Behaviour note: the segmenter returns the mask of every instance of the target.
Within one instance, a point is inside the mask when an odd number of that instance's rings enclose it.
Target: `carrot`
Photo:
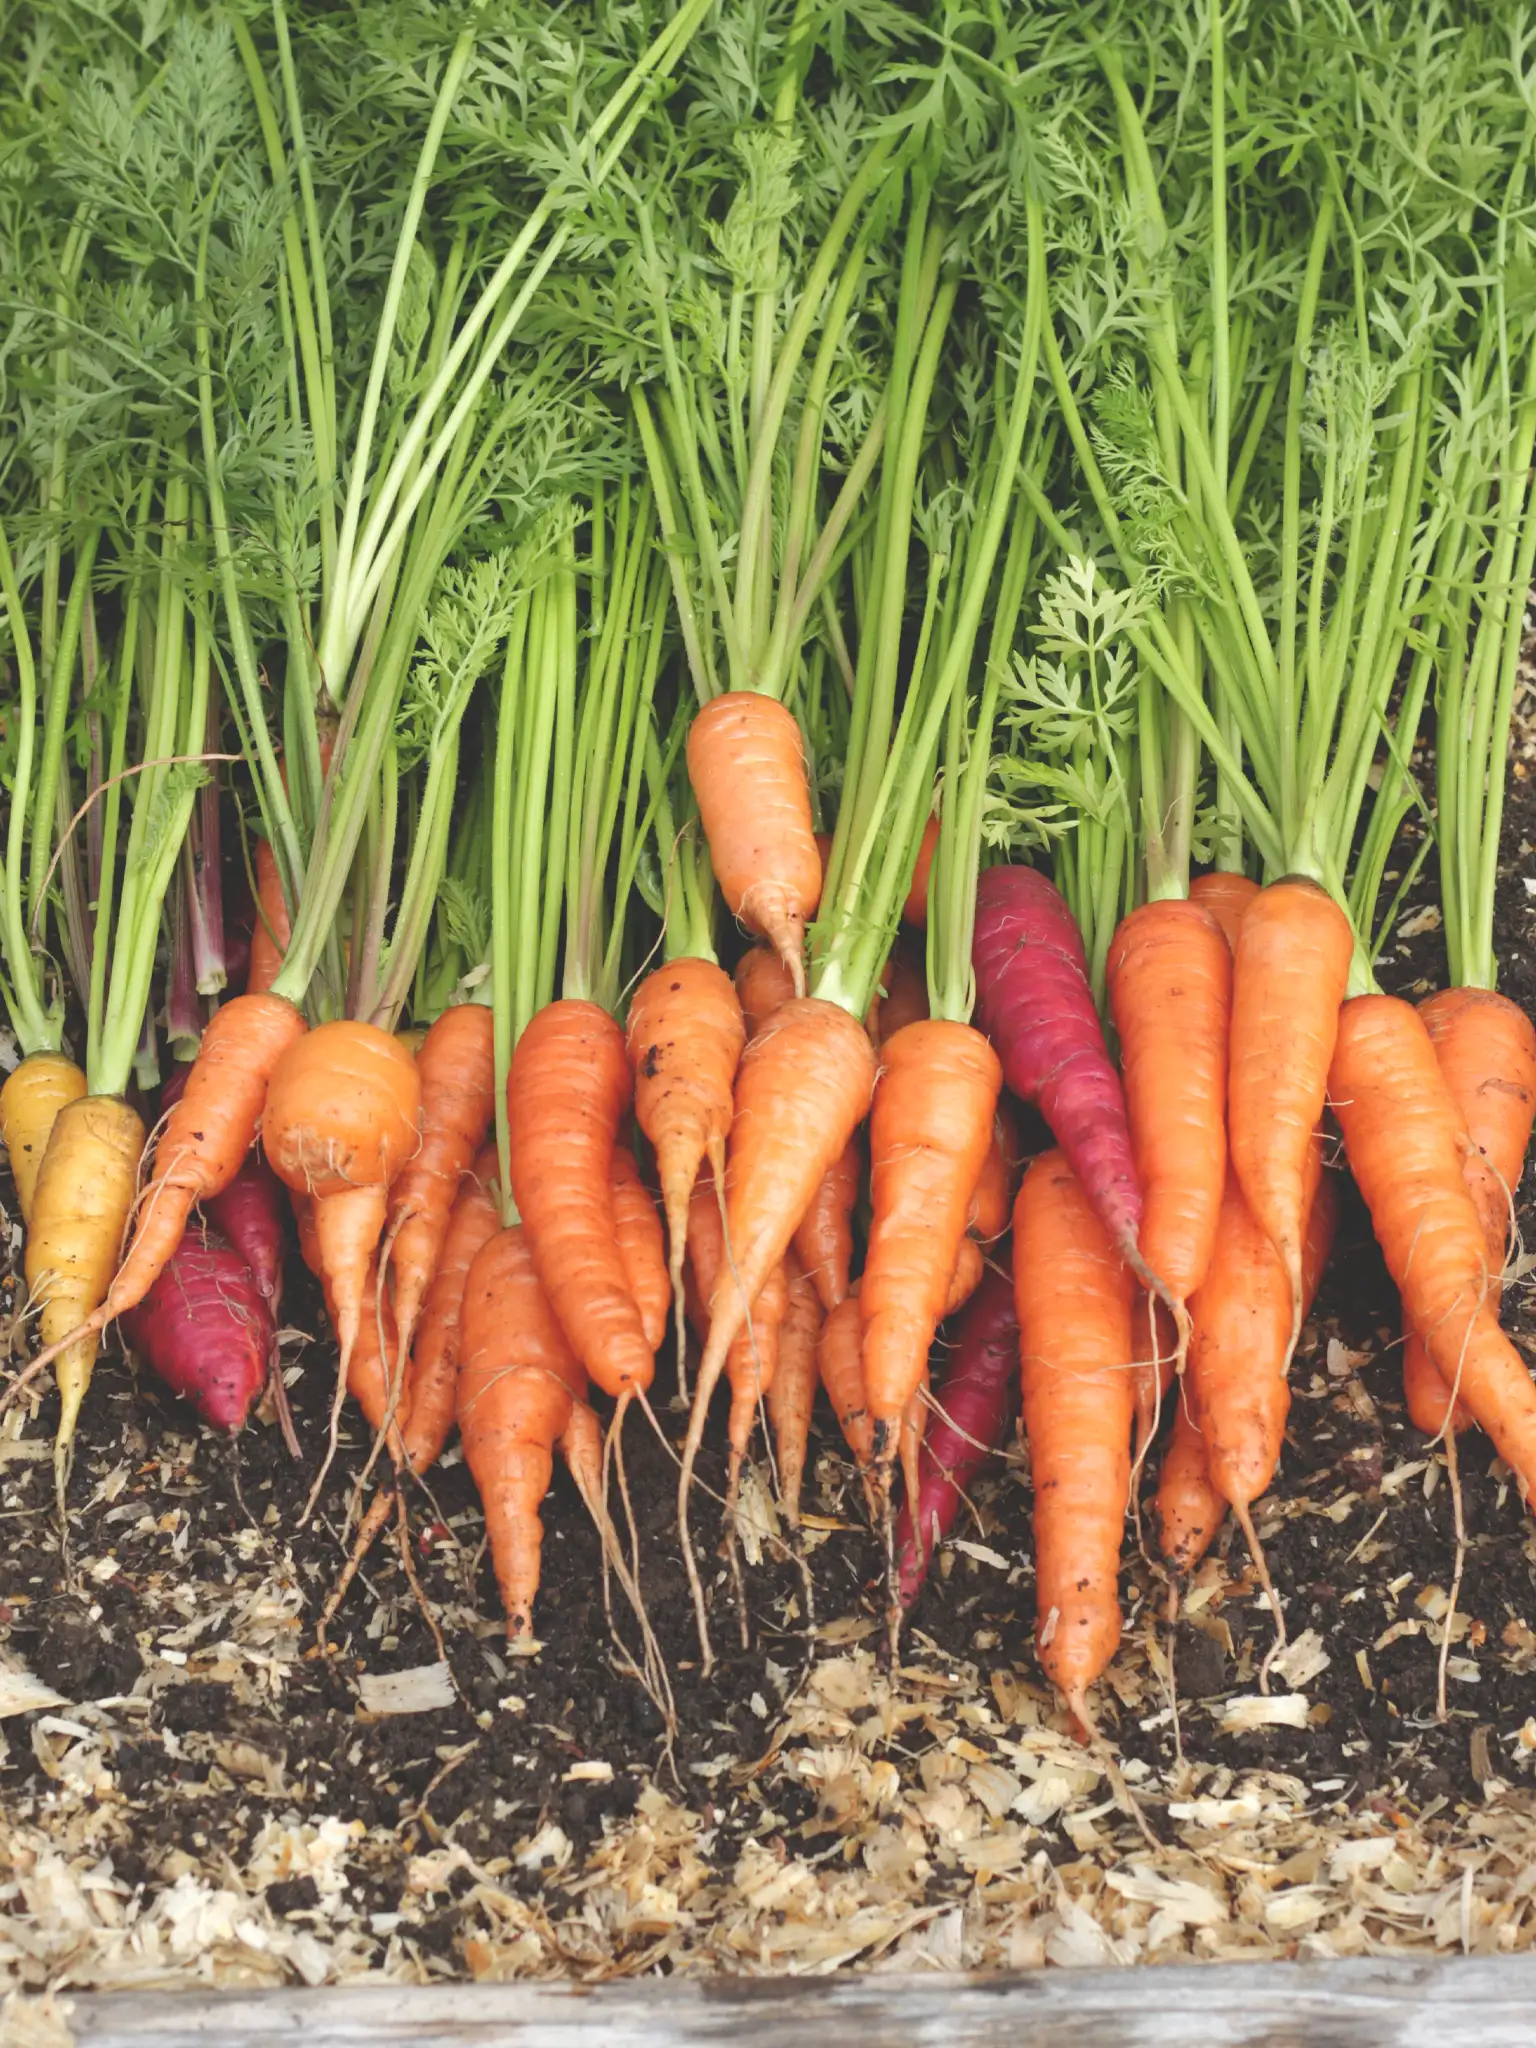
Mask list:
[[[940,826],[938,817],[931,814],[925,826],[915,861],[911,883],[901,913],[904,923],[919,928],[926,927],[928,915],[928,897],[931,868],[938,843]]]
[[[993,1120],[1003,1079],[999,1059],[981,1032],[951,1019],[910,1024],[884,1045],[870,1119],[872,1223],[860,1294],[865,1378],[877,1461],[895,1455],[894,1433],[919,1384],[938,1323],[942,1319],[971,1204],[993,1138]]]
[[[1007,1102],[1000,1097],[993,1119],[992,1139],[971,1200],[967,1223],[968,1231],[984,1245],[992,1244],[1008,1229],[1018,1181],[1021,1154],[1016,1119]]]
[[[1145,903],[1120,922],[1106,957],[1110,1008],[1120,1041],[1122,1077],[1143,1208],[1138,1239],[1142,1258],[1172,1298],[1180,1363],[1188,1352],[1188,1300],[1202,1282],[1210,1261],[1226,1174],[1226,1092],[1233,956],[1216,919],[1187,899]]]
[[[986,1269],[986,1261],[981,1247],[973,1236],[967,1234],[962,1237],[947,1291],[941,1321],[954,1314],[969,1301],[979,1285]]]
[[[422,1305],[408,1367],[404,1395],[403,1444],[407,1462],[417,1475],[425,1471],[439,1457],[454,1416],[465,1288],[469,1269],[481,1247],[502,1227],[499,1207],[489,1190],[499,1168],[495,1148],[484,1149],[461,1184],[452,1209],[432,1280]]]
[[[920,952],[902,936],[898,936],[881,977],[881,985],[885,992],[877,1007],[877,1036],[881,1043],[895,1035],[908,1024],[926,1019],[930,1013],[926,966]]]
[[[86,1095],[87,1083],[83,1071],[59,1052],[35,1052],[22,1060],[0,1090],[0,1143],[7,1152],[24,1225],[30,1226],[35,1187],[53,1125],[62,1108]]]
[[[615,1397],[650,1387],[655,1359],[618,1249],[611,1177],[617,1127],[630,1102],[631,1076],[621,1031],[605,1010],[582,999],[561,999],[538,1011],[516,1044],[508,1080],[511,1188],[539,1279],[574,1350],[598,1385]]]
[[[780,1496],[789,1525],[798,1530],[809,1434],[817,1382],[817,1347],[823,1320],[823,1306],[814,1284],[792,1249],[785,1254],[784,1266],[789,1296],[778,1338],[778,1361],[768,1394],[769,1413],[774,1432]]]
[[[795,996],[793,977],[775,952],[765,945],[754,945],[744,952],[735,969],[734,985],[743,1016],[747,1038],[753,1037],[768,1018]]]
[[[636,991],[627,1019],[625,1045],[634,1076],[636,1118],[655,1152],[667,1225],[671,1295],[680,1300],[689,1198],[703,1160],[708,1159],[717,1181],[723,1181],[732,1110],[732,1086],[748,1030],[736,988],[715,962],[682,955],[648,976]],[[762,955],[776,974],[784,972],[775,955]]]
[[[568,1427],[574,1402],[585,1397],[585,1375],[537,1274],[528,1232],[516,1226],[498,1232],[482,1246],[469,1270],[465,1288],[456,1408],[465,1457],[481,1497],[510,1640],[532,1637],[532,1611],[539,1584],[543,1527],[539,1510],[553,1477],[553,1450]]]
[[[1189,897],[1213,917],[1221,927],[1231,949],[1235,954],[1239,930],[1247,909],[1260,892],[1259,885],[1246,875],[1221,871],[1212,871],[1192,879],[1189,888]]]
[[[1275,1247],[1257,1223],[1232,1173],[1224,1197],[1215,1249],[1207,1279],[1192,1301],[1193,1328],[1187,1382],[1212,1484],[1246,1524],[1249,1507],[1269,1488],[1279,1459],[1291,1400],[1287,1376],[1292,1336],[1292,1305],[1288,1275]],[[1338,1212],[1335,1182],[1323,1174],[1321,1138],[1315,1135],[1305,1162],[1304,1196],[1308,1219],[1304,1240],[1302,1314],[1307,1312],[1326,1261]]]
[[[821,900],[822,865],[814,834],[804,751],[799,727],[792,713],[779,701],[754,691],[731,691],[711,699],[692,720],[687,741],[687,767],[717,882],[731,914],[768,940],[793,977],[795,996],[804,996],[804,927]]]
[[[828,1312],[847,1296],[853,1249],[852,1218],[863,1170],[857,1138],[851,1138],[841,1154],[824,1175],[794,1233],[794,1249]]]
[[[255,919],[252,930],[246,985],[246,994],[265,994],[270,990],[281,968],[291,937],[291,924],[275,857],[268,841],[258,838],[253,846],[256,882]]]
[[[320,1255],[315,1226],[315,1204],[307,1193],[289,1190],[289,1199],[296,1223],[300,1253],[307,1268],[317,1280],[321,1277]]]
[[[1047,877],[1024,867],[994,867],[983,872],[977,885],[973,948],[977,1022],[998,1048],[1007,1085],[1021,1100],[1038,1106],[1122,1257],[1137,1265],[1141,1202],[1120,1080],[1107,1055],[1080,934],[1065,900]]]
[[[238,1249],[209,1234],[187,1236],[144,1300],[121,1320],[124,1340],[173,1391],[189,1400],[210,1428],[238,1434],[267,1379],[275,1335],[270,1306]]]
[[[414,1063],[391,1035],[368,1023],[337,1019],[295,1039],[276,1064],[268,1086],[263,1121],[263,1145],[273,1169],[285,1185],[314,1197],[316,1238],[340,1346],[339,1383],[343,1386],[365,1305],[365,1278],[385,1225],[389,1186],[420,1146],[421,1090]]]
[[[1302,1240],[1305,1227],[1307,1160],[1322,1109],[1355,940],[1348,919],[1332,898],[1310,881],[1293,877],[1267,886],[1251,901],[1240,926],[1233,970],[1228,1107],[1230,1158],[1251,1213],[1281,1254],[1291,1288],[1293,1344],[1302,1320]]]
[[[823,1324],[817,1346],[817,1369],[844,1438],[861,1469],[869,1465],[873,1451],[873,1427],[866,1398],[862,1357],[862,1328],[856,1292],[828,1313]]]
[[[252,1150],[227,1188],[203,1204],[207,1220],[245,1261],[275,1323],[281,1302],[285,1247],[284,1191],[264,1159]]]
[[[673,1292],[661,1222],[652,1198],[641,1179],[633,1153],[623,1144],[614,1147],[610,1171],[616,1240],[626,1279],[640,1315],[646,1340],[654,1353],[665,1339]]]
[[[445,1010],[430,1027],[414,1059],[421,1092],[421,1143],[391,1182],[385,1224],[392,1238],[389,1263],[394,1286],[394,1306],[402,1348],[409,1352],[420,1309],[439,1259],[461,1180],[485,1139],[493,1113],[495,1088],[491,1010],[482,1004],[464,1003]]]
[[[768,1394],[775,1379],[779,1330],[788,1307],[787,1274],[782,1264],[775,1268],[753,1302],[751,1316],[739,1329],[727,1353],[725,1369],[732,1396],[728,1434],[731,1451],[729,1499],[733,1500],[740,1463],[750,1442],[760,1397]],[[688,1225],[689,1260],[704,1309],[704,1335],[708,1337],[709,1308],[727,1268],[725,1234],[712,1175],[706,1170],[696,1183],[690,1202]]]
[[[1536,1032],[1520,1007],[1490,991],[1470,987],[1449,989],[1426,999],[1419,1007],[1452,1098],[1466,1120],[1471,1148],[1464,1162],[1464,1176],[1484,1226],[1491,1272],[1501,1273],[1506,1259],[1513,1195],[1522,1172],[1536,1109]],[[1405,1330],[1404,1381],[1411,1419],[1425,1434],[1438,1435],[1446,1426],[1462,1430],[1473,1420],[1463,1402],[1456,1402],[1448,1419],[1451,1393],[1412,1326]]]
[[[121,1098],[87,1094],[67,1104],[58,1112],[35,1185],[23,1268],[33,1300],[40,1304],[40,1328],[45,1348],[34,1364],[52,1361],[62,1400],[57,1439],[60,1481],[106,1318],[101,1312],[132,1210],[145,1134],[141,1120]]]
[[[1114,1656],[1122,1632],[1117,1580],[1130,1477],[1133,1278],[1064,1154],[1056,1150],[1034,1160],[1024,1177],[1014,1210],[1014,1273],[1025,1425],[1033,1474],[1037,1585],[1037,1645],[1040,1662],[1081,1723],[1092,1729],[1086,1693]]]
[[[1486,1233],[1463,1174],[1468,1130],[1441,1072],[1427,1028],[1416,1009],[1394,997],[1360,996],[1344,1005],[1328,1088],[1350,1163],[1408,1318],[1420,1333],[1445,1382],[1465,1403],[1528,1494],[1536,1476],[1536,1392],[1525,1364],[1498,1324]]]
[[[1135,1416],[1134,1463],[1138,1470],[1157,1427],[1158,1419],[1176,1374],[1178,1342],[1172,1313],[1161,1300],[1141,1292],[1133,1303],[1133,1387]]]
[[[142,1300],[180,1241],[194,1204],[221,1192],[237,1175],[260,1123],[270,1077],[286,1050],[306,1032],[299,1010],[279,997],[240,996],[218,1009],[205,1032],[198,1056],[156,1147],[154,1175],[140,1200],[135,1234],[125,1259],[91,1313],[74,1329],[54,1341],[33,1362],[34,1370],[51,1361],[65,1342],[83,1341]],[[113,1157],[120,1156],[127,1138],[112,1145]],[[40,1265],[49,1262],[40,1248]]]
[[[1159,1549],[1164,1564],[1176,1578],[1188,1577],[1215,1539],[1227,1512],[1227,1504],[1210,1479],[1205,1441],[1194,1419],[1191,1399],[1186,1388],[1176,1402],[1172,1435],[1162,1461],[1156,1497]]]

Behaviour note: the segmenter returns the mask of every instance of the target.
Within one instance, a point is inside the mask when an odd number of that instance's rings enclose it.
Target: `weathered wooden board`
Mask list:
[[[1043,1973],[997,1978],[875,1975],[812,1979],[690,1978],[583,1987],[543,1984],[407,1989],[373,1986],[255,1994],[112,1995],[77,1998],[73,2018],[78,2048],[405,2048],[670,2048],[670,2044],[751,2043],[754,2048],[1155,2048],[1531,2048],[1536,2039],[1535,1956],[1493,1960],[1367,1960],[1332,1963]]]

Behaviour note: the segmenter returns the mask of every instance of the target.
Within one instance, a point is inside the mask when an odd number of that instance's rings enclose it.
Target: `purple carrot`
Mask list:
[[[1108,1055],[1089,980],[1082,939],[1066,901],[1047,877],[1029,868],[1001,866],[983,871],[978,883],[973,947],[977,1024],[993,1041],[1012,1092],[1040,1109],[1102,1222],[1125,1259],[1145,1275],[1137,1244],[1142,1208],[1120,1079]]]
[[[916,1525],[923,1538],[921,1548],[914,1539],[912,1503],[903,1506],[896,1533],[900,1593],[903,1609],[911,1607],[924,1583],[935,1550],[956,1522],[965,1491],[989,1455],[1001,1444],[1020,1378],[1019,1337],[1012,1279],[989,1265],[977,1290],[960,1316],[958,1334],[948,1371],[934,1395],[937,1412],[931,1416],[921,1449]]]
[[[207,1221],[244,1257],[275,1324],[280,1310],[289,1210],[286,1193],[263,1158],[253,1148],[228,1188],[202,1205]],[[189,1069],[179,1066],[166,1081],[159,1098],[162,1116],[171,1109],[183,1091]]]
[[[121,1319],[126,1342],[174,1392],[187,1398],[212,1428],[238,1433],[267,1380],[275,1336],[271,1314],[242,1255],[210,1234],[189,1233],[142,1302]]]

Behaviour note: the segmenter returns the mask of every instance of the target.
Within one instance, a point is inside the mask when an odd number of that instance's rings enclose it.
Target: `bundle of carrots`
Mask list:
[[[515,94],[487,23],[373,52],[400,9],[290,15],[167,10],[145,49],[82,20],[70,84],[12,111],[67,208],[35,221],[16,460],[0,474],[0,589],[14,693],[0,944],[18,1063],[0,1098],[42,1342],[6,1398],[56,1377],[59,1512],[100,1338],[112,1326],[217,1428],[240,1429],[273,1371],[289,1219],[338,1341],[327,1441],[302,1445],[321,1499],[348,1397],[372,1434],[329,1622],[366,1551],[460,1430],[513,1640],[536,1645],[543,1507],[561,1457],[642,1630],[635,1670],[664,1693],[622,1494],[631,1414],[684,1409],[677,1514],[706,1670],[718,1618],[697,1557],[698,1463],[725,1378],[723,1533],[745,1630],[737,1503],[758,1434],[795,1540],[820,1396],[863,1482],[892,1640],[1019,1400],[1034,1489],[1038,1659],[1081,1725],[1118,1642],[1125,1520],[1145,1483],[1173,1602],[1231,1512],[1284,1635],[1256,1512],[1282,1457],[1291,1362],[1330,1254],[1343,1149],[1403,1300],[1405,1399],[1428,1436],[1483,1428],[1526,1489],[1536,1482],[1536,1386],[1497,1317],[1514,1201],[1536,1110],[1536,1031],[1494,987],[1501,806],[1526,592],[1536,560],[1536,312],[1505,281],[1523,254],[1532,96],[1491,29],[1437,38],[1395,1],[1327,40],[1283,9],[1243,20],[1162,0],[1129,31],[1090,38],[1065,4],[1009,21],[917,7],[869,28],[779,0],[748,37],[732,4],[680,0],[643,46],[631,13],[587,2],[528,35]],[[1434,847],[1452,986],[1418,1008],[1377,988],[1374,970]],[[98,147],[106,103],[123,108],[143,204]],[[1488,143],[1469,163],[1442,110],[1476,102]],[[1060,82],[1048,110],[1020,86],[1037,60]]]

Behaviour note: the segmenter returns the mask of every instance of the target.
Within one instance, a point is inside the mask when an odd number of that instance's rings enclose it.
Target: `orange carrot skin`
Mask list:
[[[480,1493],[510,1640],[531,1634],[533,1605],[539,1585],[543,1528],[539,1510],[552,1480],[554,1448],[568,1427],[574,1402],[585,1390],[581,1366],[538,1279],[526,1230],[515,1226],[492,1236],[477,1254],[466,1280],[456,1409],[465,1456]]]
[[[945,1301],[942,1320],[958,1312],[975,1292],[987,1267],[981,1246],[968,1233],[961,1240]]]
[[[619,1122],[630,1106],[631,1076],[622,1034],[608,1013],[591,1002],[562,999],[536,1014],[515,1047],[508,1079],[511,1188],[537,1272],[576,1354],[597,1384],[614,1397],[650,1387],[654,1358],[617,1244],[610,1170]]]
[[[1323,1106],[1352,955],[1353,935],[1346,915],[1323,890],[1305,880],[1291,879],[1271,884],[1252,899],[1240,926],[1234,963],[1228,1108],[1230,1158],[1249,1207],[1280,1253],[1290,1279],[1294,1310],[1301,1293],[1301,1248],[1306,1216],[1304,1189],[1308,1153]]]
[[[1489,991],[1458,987],[1430,996],[1419,1007],[1450,1093],[1465,1118],[1473,1150],[1465,1157],[1464,1174],[1485,1228],[1491,1272],[1500,1272],[1505,1264],[1513,1193],[1522,1173],[1536,1107],[1536,1031],[1520,1007]],[[1411,1419],[1426,1435],[1438,1435],[1446,1426],[1463,1431],[1473,1420],[1463,1401],[1451,1402],[1450,1391],[1412,1326],[1405,1329],[1404,1384]]]
[[[1121,1639],[1118,1574],[1130,1479],[1132,1315],[1133,1280],[1063,1156],[1054,1151],[1037,1158],[1025,1174],[1014,1210],[1014,1265],[1024,1416],[1033,1476],[1038,1602],[1037,1646],[1042,1667],[1081,1717],[1088,1688],[1107,1667]]]
[[[1008,1228],[1017,1187],[1020,1152],[1016,1118],[1001,1096],[994,1115],[992,1139],[971,1201],[967,1225],[969,1232],[984,1245],[994,1243]]]
[[[398,1333],[387,1289],[380,1291],[377,1261],[369,1261],[359,1293],[362,1306],[347,1365],[347,1389],[373,1432],[379,1431],[388,1412],[392,1378],[398,1369],[399,1355]],[[386,1448],[393,1463],[400,1466],[405,1456],[402,1432],[406,1418],[403,1398],[398,1398]],[[321,1274],[321,1285],[333,1324],[339,1320],[330,1280]]]
[[[877,1037],[882,1044],[908,1025],[929,1018],[929,1001],[925,957],[916,944],[898,937],[882,975],[883,996],[879,1001],[877,1015]]]
[[[771,1018],[748,1045],[738,1071],[727,1181],[727,1228],[734,1266],[719,1274],[711,1304],[711,1328],[698,1382],[706,1397],[751,1303],[784,1255],[822,1177],[841,1154],[869,1108],[875,1080],[875,1057],[862,1025],[841,1007],[818,998],[794,999]]]
[[[672,1293],[661,1221],[650,1194],[643,1183],[633,1154],[626,1145],[615,1145],[610,1170],[616,1240],[628,1285],[640,1314],[645,1337],[653,1352],[659,1348],[667,1332]]]
[[[240,996],[223,1005],[211,1019],[182,1094],[171,1113],[156,1147],[156,1171],[139,1209],[134,1239],[99,1312],[102,1325],[141,1301],[180,1242],[194,1202],[222,1192],[236,1176],[262,1121],[269,1080],[285,1053],[307,1033],[303,1017],[292,1004],[271,995]]]
[[[748,1030],[734,984],[714,961],[683,956],[667,963],[642,981],[631,1004],[626,1029],[626,1048],[634,1077],[636,1118],[654,1150],[674,1257],[680,1263],[686,1235],[687,1203],[702,1161],[707,1158],[718,1177],[723,1177],[733,1105],[732,1088]],[[783,974],[779,961],[769,954],[772,967]]]
[[[1524,1362],[1497,1323],[1497,1275],[1490,1271],[1486,1232],[1464,1178],[1467,1127],[1446,1084],[1424,1021],[1410,1004],[1385,996],[1361,996],[1344,1006],[1329,1086],[1352,1171],[1365,1199],[1384,1258],[1402,1297],[1405,1316],[1417,1328],[1446,1383],[1458,1394],[1519,1478],[1527,1498],[1536,1475],[1536,1391]]]
[[[727,1437],[734,1457],[743,1458],[750,1443],[761,1402],[769,1396],[776,1380],[781,1330],[788,1306],[788,1281],[785,1263],[781,1261],[771,1272],[753,1302],[751,1317],[739,1330],[728,1351],[725,1368],[731,1392]]]
[[[851,1295],[826,1315],[817,1345],[817,1371],[848,1447],[861,1467],[870,1463],[873,1453],[873,1426],[865,1393],[862,1354],[862,1328],[856,1295]]]
[[[1204,1442],[1208,1475],[1225,1502],[1246,1508],[1269,1488],[1280,1457],[1291,1399],[1287,1373],[1293,1309],[1289,1280],[1277,1251],[1255,1220],[1234,1178],[1230,1176],[1221,1214],[1216,1247],[1206,1281],[1191,1303],[1193,1330],[1187,1376],[1188,1392]],[[1321,1139],[1315,1139],[1306,1165],[1310,1215],[1304,1240],[1303,1315],[1307,1312],[1324,1268],[1337,1219],[1338,1196],[1335,1181],[1323,1173]]]
[[[321,1197],[345,1195],[365,1187],[387,1190],[401,1169],[416,1156],[421,1142],[421,1087],[414,1061],[391,1035],[368,1023],[337,1019],[295,1039],[275,1065],[267,1090],[261,1135],[270,1165],[287,1186]],[[196,1068],[182,1104],[191,1096]]]
[[[866,1386],[879,1456],[895,1454],[894,1434],[921,1378],[947,1300],[972,1197],[993,1138],[993,1119],[1002,1084],[1001,1062],[986,1038],[968,1025],[944,1019],[909,1025],[882,1047],[880,1075],[870,1116],[872,1224],[860,1293]]]
[[[775,952],[767,945],[754,945],[744,952],[735,969],[734,985],[742,1012],[747,1038],[753,1037],[767,1020],[795,996],[793,977]]]
[[[824,1311],[817,1290],[792,1249],[783,1261],[789,1295],[779,1333],[777,1366],[768,1395],[769,1412],[774,1432],[780,1496],[791,1528],[798,1528],[809,1435],[818,1376],[817,1349]]]
[[[731,914],[768,939],[794,978],[796,996],[803,994],[805,926],[821,900],[822,864],[815,838],[804,752],[798,722],[784,705],[757,692],[726,692],[703,707],[692,721],[686,747],[688,772],[708,844],[715,876]]]
[[[1233,958],[1221,926],[1196,903],[1165,900],[1147,903],[1127,915],[1112,938],[1107,960],[1108,991],[1121,1051],[1121,1064],[1132,1142],[1143,1199],[1139,1249],[1148,1267],[1182,1303],[1199,1287],[1210,1260],[1226,1174],[1226,1090]]]
[[[912,879],[902,912],[903,922],[917,928],[925,928],[927,923],[929,886],[933,859],[937,848],[940,826],[938,816],[930,816],[926,824],[914,866]]]
[[[397,1317],[404,1332],[412,1332],[443,1247],[460,1182],[484,1142],[493,1112],[495,1087],[492,1012],[483,1004],[459,1004],[445,1011],[430,1027],[415,1058],[422,1102],[421,1145],[396,1176],[390,1187],[387,1228],[393,1233],[391,1260]]]
[[[853,1250],[852,1219],[863,1171],[857,1139],[852,1139],[818,1184],[810,1204],[794,1232],[793,1246],[827,1313],[847,1297]]]
[[[1235,953],[1239,930],[1250,904],[1260,893],[1259,885],[1246,875],[1213,871],[1191,880],[1189,898],[1213,916],[1221,927],[1231,950]]]
[[[291,936],[290,921],[275,857],[268,841],[257,838],[254,849],[254,863],[256,884],[256,914],[252,932],[246,986],[246,994],[264,994],[270,990],[280,971]]]
[[[454,1418],[464,1296],[469,1269],[482,1246],[503,1227],[500,1211],[488,1188],[498,1168],[494,1148],[477,1159],[474,1173],[463,1180],[452,1210],[437,1263],[417,1325],[406,1382],[404,1449],[412,1470],[419,1474],[430,1468],[441,1452]]]
[[[1189,1398],[1177,1399],[1172,1435],[1162,1461],[1156,1498],[1159,1547],[1163,1561],[1175,1576],[1187,1576],[1197,1565],[1219,1533],[1228,1505],[1210,1479],[1205,1442],[1194,1420]],[[1288,1336],[1290,1306],[1287,1292],[1286,1307]]]

